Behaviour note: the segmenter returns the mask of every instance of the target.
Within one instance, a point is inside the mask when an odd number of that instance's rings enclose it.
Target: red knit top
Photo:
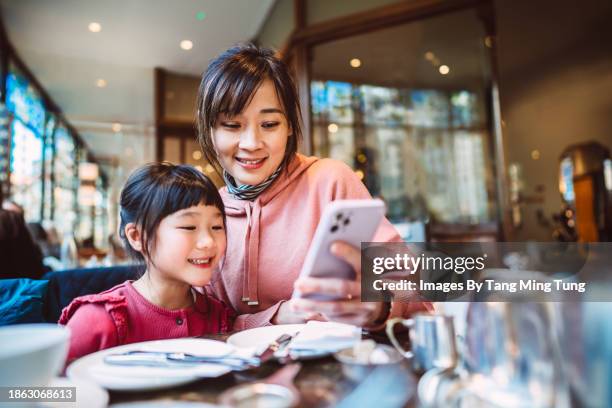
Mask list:
[[[209,295],[196,292],[194,305],[186,309],[174,310],[167,310],[153,304],[146,299],[135,289],[130,280],[98,294],[77,297],[63,310],[58,323],[71,328],[70,347],[67,362],[96,351],[125,344],[153,340],[200,336],[207,334],[216,334],[230,331],[234,318],[234,311],[222,302]]]

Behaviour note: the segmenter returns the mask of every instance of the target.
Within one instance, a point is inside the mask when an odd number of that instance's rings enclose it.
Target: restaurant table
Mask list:
[[[366,403],[366,398],[377,399],[377,393],[386,393],[387,399],[390,395],[388,387],[393,387],[392,393],[404,396],[405,403],[398,405],[408,408],[416,408],[416,381],[406,361],[396,370],[378,370],[376,379],[368,377],[362,382],[355,382],[343,375],[341,363],[330,356],[324,358],[300,361],[303,366],[293,382],[300,393],[300,402],[298,407],[325,407],[341,405],[348,406],[371,406],[371,403]],[[246,372],[229,373],[216,378],[207,378],[178,387],[146,392],[122,392],[110,391],[110,404],[151,401],[192,401],[216,404],[219,394],[233,386],[260,380],[269,376],[283,366],[275,363],[267,363],[260,367]],[[391,400],[385,406],[384,395],[379,395],[377,408],[395,406]],[[225,341],[230,334],[203,336],[203,338]],[[377,342],[386,343],[386,337],[373,337]],[[361,402],[357,405],[353,404],[355,399]],[[402,378],[408,379],[405,383],[401,382]],[[383,390],[385,383],[388,390]],[[400,377],[397,370],[401,371]]]

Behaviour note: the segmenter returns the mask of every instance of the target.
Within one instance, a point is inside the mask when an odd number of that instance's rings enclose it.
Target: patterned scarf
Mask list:
[[[277,168],[275,172],[262,182],[256,185],[243,185],[237,186],[234,178],[224,170],[223,173],[223,177],[227,186],[228,192],[238,199],[243,200],[253,200],[259,196],[277,177],[280,173],[282,169],[282,165]]]

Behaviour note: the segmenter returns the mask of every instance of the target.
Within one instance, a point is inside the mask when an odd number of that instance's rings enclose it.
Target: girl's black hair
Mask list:
[[[120,221],[119,234],[130,257],[142,264],[151,259],[150,255],[155,245],[156,232],[162,219],[175,212],[201,204],[214,206],[220,210],[225,225],[225,216],[224,205],[216,187],[211,180],[200,171],[189,165],[177,165],[167,162],[146,164],[134,171],[129,177],[121,193],[120,200]],[[130,223],[134,223],[141,233],[142,245],[142,253],[133,249],[129,243],[125,234],[125,226]]]
[[[297,152],[299,141],[302,137],[300,124],[301,116],[297,89],[285,63],[277,57],[272,49],[257,46],[248,43],[235,46],[222,53],[211,62],[203,75],[199,90],[196,104],[197,110],[196,120],[198,131],[198,141],[207,160],[217,168],[220,167],[212,141],[212,131],[220,114],[224,113],[231,117],[240,114],[250,102],[262,82],[267,79],[272,81],[292,133],[288,139],[282,164],[284,168]]]

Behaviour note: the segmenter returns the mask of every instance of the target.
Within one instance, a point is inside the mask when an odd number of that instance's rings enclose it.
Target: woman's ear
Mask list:
[[[134,223],[128,223],[124,228],[124,233],[130,245],[135,251],[142,252],[143,245],[142,240],[142,236],[141,232]]]

